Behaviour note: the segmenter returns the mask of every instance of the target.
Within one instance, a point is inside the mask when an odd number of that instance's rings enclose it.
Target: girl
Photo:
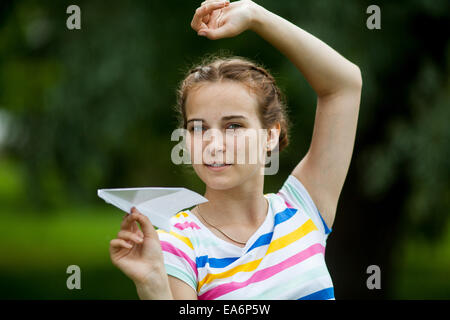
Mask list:
[[[192,69],[181,83],[178,92],[178,108],[183,128],[187,129],[186,145],[192,159],[196,143],[201,145],[200,162],[193,161],[193,168],[206,187],[205,196],[209,201],[171,217],[171,232],[155,231],[149,219],[134,208],[124,219],[117,237],[109,243],[112,262],[134,281],[140,299],[334,299],[334,289],[324,258],[326,241],[334,221],[338,200],[351,160],[357,124],[362,84],[360,69],[321,41],[300,28],[249,0],[236,1],[232,3],[207,0],[195,12],[191,26],[198,34],[212,40],[236,36],[248,29],[255,32],[275,47],[289,59],[305,77],[317,95],[316,115],[311,144],[307,153],[293,170],[278,193],[263,194],[264,175],[260,174],[266,157],[275,155],[288,144],[288,124],[283,97],[272,76],[263,68],[245,58],[237,57],[213,57]],[[238,154],[250,154],[249,146],[238,139],[250,132],[264,132],[259,129],[268,129],[270,133],[259,136],[257,153],[262,156],[263,161],[240,163],[236,161]],[[204,134],[211,129],[220,132],[233,139],[204,139]]]

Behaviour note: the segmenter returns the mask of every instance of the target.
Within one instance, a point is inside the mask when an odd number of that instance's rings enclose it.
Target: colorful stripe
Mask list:
[[[287,208],[281,212],[277,213],[274,218],[274,226],[276,226],[279,224],[288,220],[293,216],[294,216],[297,211],[297,209],[289,208]]]
[[[187,228],[197,229],[201,229],[200,228],[195,222],[185,222],[183,223],[177,223],[173,226],[176,228],[180,230],[183,230]]]
[[[207,256],[202,256],[197,258],[197,267],[201,268],[206,266],[206,263],[210,263],[210,267],[217,268],[222,268],[226,267],[233,262],[239,258],[237,257],[223,258],[219,259],[215,258],[210,258]],[[279,224],[290,219],[297,211],[297,209],[289,209],[287,208],[281,212],[277,213],[274,218],[274,226]],[[272,241],[273,232],[272,232],[261,235],[248,250],[247,253],[256,248],[262,246],[270,244],[271,239]]]
[[[161,233],[169,234],[174,236],[185,243],[188,246],[192,249],[194,249],[194,248],[189,238],[182,236],[177,233],[173,231],[170,231],[169,233],[161,229],[156,230],[158,231],[156,232]]]
[[[174,216],[177,218],[180,218],[181,216],[186,217],[188,217],[188,214],[185,212],[183,211]]]
[[[288,220],[292,217],[294,216],[297,211],[297,209],[286,208],[286,209],[281,212],[277,213],[274,218],[274,227]],[[267,233],[260,236],[248,250],[247,253],[256,248],[262,246],[269,244],[272,239],[273,233],[274,232],[269,232],[271,233]]]
[[[198,300],[206,300],[215,299],[228,293],[239,289],[254,283],[260,282],[265,280],[286,269],[298,264],[307,259],[317,254],[324,254],[325,248],[320,244],[314,244],[306,249],[275,265],[261,270],[254,273],[248,280],[241,282],[232,282],[219,285],[204,293],[198,296]]]
[[[328,271],[325,265],[320,266],[312,269],[301,273],[301,274],[292,278],[285,283],[281,283],[275,287],[271,287],[259,294],[251,297],[247,297],[246,300],[267,300],[276,299],[290,293],[293,290],[300,288],[313,279],[323,277],[328,275]]]
[[[221,261],[214,266],[210,264],[211,267],[218,268],[222,268],[227,266],[232,263],[237,259],[239,259],[235,257],[218,259],[214,258],[208,258],[208,256],[201,256],[201,263],[197,263],[197,267],[201,268],[206,266],[206,263],[210,261],[214,262],[218,262],[219,259]],[[285,209],[285,210],[276,214],[274,218],[274,227],[281,223],[289,219],[294,216],[298,209]],[[256,248],[262,246],[269,244],[273,236],[273,232],[269,232],[271,233],[264,234],[259,237],[247,251],[247,253]]]
[[[254,271],[259,265],[263,259],[265,257],[271,253],[281,249],[298,240],[312,231],[317,229],[311,219],[308,219],[304,224],[297,229],[290,233],[271,242],[264,257],[235,267],[227,271],[215,274],[211,273],[207,274],[198,284],[198,291],[204,285],[211,282],[216,279],[221,279],[229,277],[239,272],[247,272]]]
[[[294,187],[292,187],[290,183],[285,183],[285,186],[300,204],[305,211],[309,213],[310,211],[307,207],[301,196],[298,192]]]
[[[203,247],[203,248],[214,247],[218,245],[217,242],[217,241],[210,237],[193,236],[189,238],[194,247],[198,248]]]
[[[309,195],[308,194],[308,198],[304,200],[302,196],[299,191],[295,188],[293,184],[287,181],[284,185],[284,186],[288,192],[289,191],[300,204],[307,213],[311,215],[313,215],[316,210],[324,227],[325,233],[326,235],[330,233],[331,233],[331,229],[329,228],[328,227],[319,211],[315,205],[312,199],[311,200]],[[302,190],[306,197],[307,192],[303,185],[301,183],[295,176],[291,176],[292,178],[297,180],[303,188],[305,190]],[[308,205],[304,202],[307,201]]]
[[[284,202],[287,208],[293,208],[293,206],[285,200],[284,201]],[[279,192],[278,191],[277,195],[281,196],[281,193]]]
[[[166,241],[160,241],[161,247],[163,251],[167,252],[179,257],[183,258],[189,264],[196,275],[198,278],[198,273],[195,262],[188,256],[182,251],[173,246],[172,244]]]
[[[311,219],[308,219],[304,224],[297,229],[290,233],[277,239],[272,241],[267,251],[266,256],[270,253],[274,252],[285,247],[290,244],[300,239],[312,231],[317,230],[317,228]]]
[[[260,236],[253,244],[248,250],[247,253],[256,248],[259,247],[270,244],[271,240],[272,240],[273,232],[271,232]]]
[[[332,230],[329,228],[328,227],[326,223],[322,217],[322,216],[319,211],[319,216],[323,224],[325,229],[325,233],[326,235],[330,234]]]
[[[329,287],[329,288],[324,289],[311,294],[298,299],[299,300],[325,300],[334,299],[334,289],[333,287]]]
[[[201,256],[196,258],[196,262],[197,268],[201,268],[206,266],[207,262],[211,268],[223,268],[227,266],[240,258],[238,257],[231,257],[218,259],[216,258],[209,258],[206,254],[205,256]]]
[[[237,266],[236,267],[224,272],[216,274],[208,274],[205,278],[204,276],[203,280],[198,283],[198,291],[206,284],[211,282],[216,279],[222,279],[230,277],[240,272],[250,272],[256,270],[257,268],[260,264],[263,259],[264,258],[259,258],[261,259],[256,260]]]
[[[195,291],[197,286],[196,281],[193,277],[183,270],[175,266],[169,264],[165,264],[166,273],[172,276],[180,279],[184,281],[190,285]]]
[[[182,280],[196,291],[199,299],[297,299],[301,300],[322,299],[334,299],[334,288],[324,259],[326,239],[330,231],[310,196],[300,181],[290,174],[279,193],[263,194],[269,201],[269,215],[266,220],[245,248],[234,246],[225,246],[202,225],[189,210],[178,212],[171,220],[170,233],[158,229],[167,274]]]

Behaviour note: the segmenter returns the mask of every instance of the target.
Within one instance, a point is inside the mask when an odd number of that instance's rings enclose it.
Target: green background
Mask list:
[[[265,192],[276,192],[307,150],[312,133],[316,99],[315,93],[294,65],[268,43],[249,30],[232,39],[210,40],[199,36],[189,27],[194,11],[201,1],[58,1],[42,0],[4,1],[0,5],[0,298],[5,299],[137,299],[133,283],[111,264],[108,251],[109,241],[116,237],[123,213],[97,197],[97,189],[104,188],[148,186],[185,187],[203,194],[204,186],[191,170],[172,164],[169,153],[175,144],[169,138],[177,123],[173,109],[176,88],[186,69],[206,54],[223,50],[255,60],[268,68],[287,97],[292,128],[290,146],[281,153],[279,174],[265,177]],[[314,35],[360,67],[364,79],[358,128],[353,158],[340,200],[333,230],[328,239],[326,259],[334,283],[336,299],[450,299],[450,152],[449,63],[450,59],[448,2],[443,0],[379,1],[309,1],[285,0],[256,2]],[[73,3],[81,7],[81,30],[68,30],[66,8]],[[381,9],[381,30],[368,30],[366,7],[376,3]],[[66,268],[77,264],[81,269],[81,290],[68,290]],[[368,290],[366,270],[372,264],[381,268],[381,290]]]

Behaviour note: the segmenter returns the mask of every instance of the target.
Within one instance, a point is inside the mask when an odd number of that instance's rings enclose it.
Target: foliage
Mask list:
[[[77,210],[101,203],[96,194],[97,189],[107,187],[144,186],[185,186],[202,193],[203,185],[193,173],[170,162],[170,150],[176,144],[169,139],[177,123],[173,108],[176,88],[186,67],[207,54],[226,49],[237,55],[249,57],[267,66],[288,98],[290,116],[293,123],[291,144],[282,155],[280,174],[266,178],[265,192],[273,192],[278,188],[306,151],[311,137],[316,103],[314,92],[293,64],[274,48],[249,30],[236,38],[213,41],[196,35],[189,25],[197,3],[185,1],[166,2],[162,1],[78,1],[82,14],[82,30],[70,31],[66,27],[68,1],[2,1],[0,11],[0,158],[0,217],[6,221],[12,211],[36,223],[43,216],[52,221],[63,215],[74,223],[79,223],[73,235],[60,224],[47,237],[63,240],[83,233],[83,214]],[[321,39],[361,68],[363,77],[363,93],[354,156],[341,201],[341,208],[350,208],[338,215],[338,226],[352,226],[353,217],[361,215],[360,209],[352,207],[350,203],[376,203],[390,209],[393,196],[399,208],[391,213],[395,218],[395,239],[402,245],[413,239],[433,243],[448,234],[447,222],[450,210],[450,182],[449,79],[448,3],[443,0],[379,1],[382,17],[382,30],[367,30],[366,25],[368,1],[357,2],[269,0],[256,2]],[[22,234],[16,248],[28,248],[32,235]],[[376,235],[378,230],[370,226],[370,216],[365,218],[366,232]],[[347,250],[338,236],[337,256]],[[24,254],[15,264],[24,264],[29,252],[18,250]],[[61,240],[58,246],[72,248],[71,244]],[[386,254],[372,243],[379,256]],[[360,295],[343,291],[344,296]],[[85,251],[89,244],[78,247]],[[400,262],[392,258],[392,265]]]

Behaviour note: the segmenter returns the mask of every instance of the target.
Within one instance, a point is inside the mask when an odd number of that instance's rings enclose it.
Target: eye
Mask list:
[[[235,123],[231,124],[226,128],[229,129],[238,129],[243,127],[239,124]]]
[[[190,127],[189,131],[192,132],[201,132],[205,129],[204,128],[203,126],[194,126]]]

